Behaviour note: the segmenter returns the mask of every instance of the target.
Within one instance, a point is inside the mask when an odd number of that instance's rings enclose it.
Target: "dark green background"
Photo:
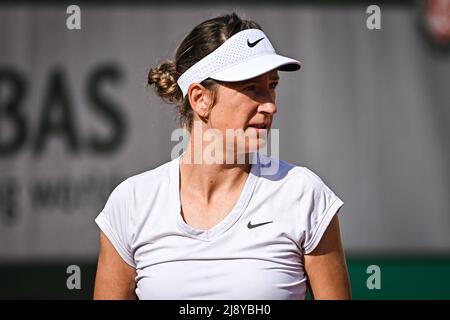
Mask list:
[[[353,299],[450,299],[450,255],[449,257],[415,258],[404,257],[396,258],[390,257],[384,258],[348,257],[347,261],[350,274],[353,295]],[[96,262],[81,263],[74,261],[66,261],[68,262],[32,264],[6,264],[0,265],[0,299],[92,299],[92,294],[96,268]],[[77,264],[81,269],[81,290],[67,290],[66,281],[70,275],[65,272],[70,264]],[[381,289],[369,290],[365,284],[370,274],[366,273],[367,267],[371,265],[378,265],[381,270]]]

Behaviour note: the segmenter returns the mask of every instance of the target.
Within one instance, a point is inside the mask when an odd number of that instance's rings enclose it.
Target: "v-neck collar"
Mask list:
[[[205,241],[211,241],[231,228],[239,219],[245,210],[250,200],[260,174],[260,164],[259,153],[255,151],[251,155],[252,158],[250,171],[243,188],[236,203],[229,213],[218,223],[208,230],[198,229],[186,223],[183,219],[181,213],[180,180],[180,160],[184,153],[172,160],[170,171],[171,195],[175,204],[176,223],[179,229],[184,233],[191,237]]]

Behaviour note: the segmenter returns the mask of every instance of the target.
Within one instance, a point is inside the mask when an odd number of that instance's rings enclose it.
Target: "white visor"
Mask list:
[[[260,29],[248,29],[240,32],[227,39],[222,45],[199,61],[183,73],[179,78],[177,82],[183,93],[183,97],[187,94],[189,86],[194,83],[199,83],[209,78],[221,81],[231,82],[247,80],[258,76],[275,69],[283,71],[295,71],[301,68],[302,64],[299,61],[286,57],[277,54],[266,35]]]

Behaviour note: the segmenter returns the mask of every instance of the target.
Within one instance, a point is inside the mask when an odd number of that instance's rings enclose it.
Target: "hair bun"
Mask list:
[[[155,67],[150,69],[148,76],[148,85],[153,86],[157,94],[165,101],[169,103],[178,103],[182,101],[182,93],[176,81],[176,74],[177,74],[175,62],[170,60],[165,60]]]

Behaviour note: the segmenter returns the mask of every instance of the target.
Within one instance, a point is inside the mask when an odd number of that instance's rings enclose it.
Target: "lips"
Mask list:
[[[266,129],[268,128],[268,124],[266,123],[261,123],[257,124],[252,124],[248,126],[251,127],[259,129]]]

